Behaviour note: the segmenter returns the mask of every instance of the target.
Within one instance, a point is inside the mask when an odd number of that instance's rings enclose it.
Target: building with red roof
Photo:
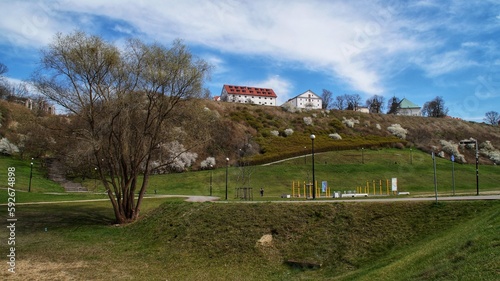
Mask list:
[[[251,87],[245,86],[227,85],[223,85],[221,96],[221,101],[240,103],[254,104],[259,105],[276,106],[277,96],[273,90],[274,89]]]

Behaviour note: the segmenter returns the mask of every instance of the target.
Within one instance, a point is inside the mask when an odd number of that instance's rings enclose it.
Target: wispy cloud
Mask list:
[[[26,51],[41,47],[50,42],[56,32],[66,33],[78,29],[103,36],[119,42],[129,36],[138,36],[147,41],[154,41],[167,44],[175,39],[180,38],[201,52],[201,56],[216,67],[213,74],[214,80],[219,84],[245,81],[273,88],[285,99],[297,94],[292,77],[286,76],[280,69],[303,69],[330,80],[346,89],[367,96],[375,94],[393,95],[387,90],[395,88],[393,78],[410,68],[424,74],[427,79],[438,81],[449,81],[448,77],[465,70],[478,69],[479,73],[471,76],[476,77],[487,74],[487,68],[499,61],[497,37],[500,33],[500,4],[493,1],[379,1],[265,0],[243,1],[226,0],[210,1],[186,0],[140,0],[136,1],[112,0],[88,0],[84,1],[68,0],[51,1],[29,0],[25,1],[0,1],[0,10],[7,11],[0,19],[0,47],[7,47],[0,53],[10,56],[13,48],[21,54]],[[247,73],[235,71],[237,67],[226,56],[255,58],[266,63],[266,71],[259,74],[263,79],[243,76]]]

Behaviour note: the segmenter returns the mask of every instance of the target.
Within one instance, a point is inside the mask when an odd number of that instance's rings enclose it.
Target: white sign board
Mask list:
[[[397,191],[397,178],[392,178],[392,191],[395,192]]]
[[[325,193],[327,189],[327,181],[322,181],[322,192],[324,192]]]

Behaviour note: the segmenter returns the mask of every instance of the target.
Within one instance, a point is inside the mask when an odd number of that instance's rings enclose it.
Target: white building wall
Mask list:
[[[297,108],[322,109],[322,99],[311,91],[309,90],[305,92],[292,99],[288,102],[287,103],[291,102],[291,104]]]
[[[224,94],[228,96],[227,102],[232,102],[239,103],[254,104],[259,105],[276,106],[276,98],[272,97],[253,96],[245,95],[235,95],[231,94],[227,95],[227,92]]]

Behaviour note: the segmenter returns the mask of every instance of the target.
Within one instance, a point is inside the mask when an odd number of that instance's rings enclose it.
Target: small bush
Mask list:
[[[19,148],[14,144],[10,142],[7,138],[2,138],[0,141],[0,153],[8,155],[11,155],[19,152]]]
[[[274,136],[279,136],[279,131],[275,130],[272,130],[271,132],[270,130],[270,134]]]
[[[344,116],[343,119],[342,123],[346,125],[346,126],[350,128],[354,128],[355,124],[359,124],[359,120],[352,118],[348,119],[347,120]]]
[[[342,137],[337,133],[333,133],[335,134],[329,134],[329,137],[336,140],[342,140]]]
[[[458,149],[458,144],[456,144],[451,141],[449,141],[441,140],[440,143],[442,147],[443,152],[447,153],[449,155],[453,155],[455,156],[455,160],[459,163],[466,163],[466,161],[464,155],[461,154]],[[442,156],[443,158],[445,157],[443,156]]]
[[[402,139],[406,139],[406,136],[408,132],[406,129],[402,128],[400,124],[393,124],[386,129],[394,135]]]
[[[489,158],[491,160],[496,164],[500,164],[500,151],[495,149],[493,145],[492,145],[490,141],[486,141],[480,145],[480,153],[485,156]]]
[[[208,157],[200,163],[201,168],[204,169],[211,169],[215,167],[216,162],[214,157]]]
[[[405,147],[405,145],[401,143],[396,143],[394,146],[394,148],[400,149],[404,149]]]
[[[287,130],[286,128],[284,132],[286,136],[289,136],[293,134],[294,133],[293,129],[289,128]]]
[[[376,124],[376,128],[379,130],[381,130],[381,125],[380,124]]]
[[[303,120],[305,124],[309,126],[313,124],[313,121],[311,117],[304,117]]]

